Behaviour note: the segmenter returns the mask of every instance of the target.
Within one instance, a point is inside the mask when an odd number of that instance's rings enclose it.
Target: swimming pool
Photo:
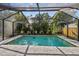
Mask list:
[[[5,44],[16,45],[29,45],[42,46],[54,46],[67,47],[71,47],[75,46],[70,43],[56,36],[32,36],[28,35],[30,36],[23,36],[14,40],[11,41]]]

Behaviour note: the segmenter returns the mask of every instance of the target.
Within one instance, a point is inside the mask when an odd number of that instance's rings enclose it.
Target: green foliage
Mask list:
[[[22,25],[23,24],[17,23],[16,30],[17,35],[18,34],[21,33]]]
[[[17,13],[15,16],[16,21],[26,21],[25,17],[20,13]]]
[[[48,21],[49,17],[48,13],[44,13],[39,15],[38,13],[35,17],[36,17],[36,18],[32,24],[33,30],[38,32],[36,33],[38,34],[46,34],[48,32],[49,26]]]
[[[72,20],[72,17],[63,12],[60,11],[56,13],[52,18],[53,22],[49,25],[49,21],[50,15],[49,17],[48,13],[44,13],[39,15],[40,14],[36,14],[36,16],[34,18],[33,22],[31,26],[32,26],[32,28],[31,30],[29,26],[28,28],[24,25],[27,23],[22,24],[22,26],[18,26],[17,29],[18,27],[20,28],[16,31],[20,32],[23,31],[25,33],[28,31],[32,32],[32,34],[50,34],[55,33],[62,32],[62,29],[66,23]],[[24,16],[22,14],[18,13],[16,16],[17,21],[24,21],[25,23],[26,20]],[[36,32],[38,33],[35,33]]]
[[[24,17],[22,13],[18,12],[15,16],[16,22],[19,22],[20,21],[25,23],[18,23],[16,29],[16,33],[21,33],[22,30],[25,34],[27,31],[27,29],[25,25],[27,20],[28,19]]]
[[[44,19],[41,23],[41,31],[43,31],[45,35],[46,34],[47,34],[49,27],[49,25],[47,21],[45,20],[44,22]]]
[[[71,21],[72,19],[72,17],[65,13],[61,11],[60,11],[56,13],[52,18],[53,21],[50,26],[51,30],[53,33],[62,32],[62,27],[65,27],[63,26],[67,24],[66,23]]]

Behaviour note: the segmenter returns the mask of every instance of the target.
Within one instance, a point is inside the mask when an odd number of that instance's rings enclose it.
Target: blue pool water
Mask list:
[[[14,45],[29,45],[42,46],[59,46],[62,47],[60,46],[66,47],[70,47],[75,46],[66,41],[56,36],[23,36],[21,37],[16,39],[7,43],[7,44]]]

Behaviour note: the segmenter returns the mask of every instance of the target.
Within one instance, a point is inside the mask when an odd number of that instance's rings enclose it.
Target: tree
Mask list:
[[[45,20],[44,19],[41,23],[41,29],[45,35],[46,34],[47,34],[49,27],[49,25],[47,21]]]
[[[36,33],[39,34],[40,34],[41,31],[41,34],[46,34],[48,32],[49,26],[48,22],[49,18],[49,17],[48,13],[44,13],[42,14],[38,15],[40,14],[36,14],[34,22],[32,24],[33,30],[38,32]]]
[[[53,33],[59,32],[59,31],[62,32],[61,28],[64,27],[64,25],[66,25],[69,22],[72,21],[72,17],[67,14],[61,11],[58,12],[56,13],[55,16],[52,17],[53,22],[51,23],[51,30]],[[53,30],[52,30],[53,29]],[[61,31],[60,30],[61,30]]]
[[[16,22],[23,22],[21,23],[17,23],[16,31],[17,33],[21,33],[22,30],[24,33],[25,33],[27,29],[26,30],[26,26],[25,26],[27,22],[27,18],[24,16],[22,12],[18,12],[15,16]]]

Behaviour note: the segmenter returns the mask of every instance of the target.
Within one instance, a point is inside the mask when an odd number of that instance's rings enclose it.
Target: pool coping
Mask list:
[[[58,37],[64,40],[73,45],[77,47],[79,47],[79,42],[75,40],[73,40],[62,35],[57,35]]]
[[[77,47],[79,47],[79,42],[75,40],[73,40],[62,35],[54,35],[64,40],[73,45]],[[8,39],[4,39],[6,40],[0,42],[0,45],[3,45],[11,41],[21,37],[24,36],[48,36],[46,35],[19,35]],[[52,35],[47,35],[50,36],[54,36]]]
[[[47,36],[47,35],[17,35],[19,36],[12,37],[4,40],[0,42],[0,45],[3,45],[11,41],[21,37],[24,36]],[[49,35],[48,36],[52,36],[53,35]]]
[[[0,52],[3,52],[0,54],[2,56],[2,55],[9,56],[10,55],[12,56],[14,55],[14,56],[18,56],[21,55],[21,56],[28,56],[28,55],[37,55],[37,56],[40,56],[40,55],[47,55],[47,56],[79,56],[79,52],[78,51],[79,51],[79,42],[75,40],[73,40],[66,37],[65,36],[57,35],[60,38],[74,45],[76,45],[77,47],[33,46],[33,45],[4,45],[5,43],[9,42],[15,39],[24,36],[24,35],[19,35],[15,37],[13,37],[9,39],[7,39],[1,42],[0,42]],[[34,35],[34,36],[39,36],[39,35]],[[29,35],[25,35],[25,36],[29,36]],[[49,35],[49,36],[52,36],[52,35]],[[59,52],[56,51],[58,50]],[[24,46],[24,48],[22,46]],[[46,36],[46,35],[43,35]],[[51,49],[51,48],[53,48]],[[24,51],[22,52],[22,51]],[[9,54],[9,53],[11,53]],[[30,36],[31,36],[31,35]],[[32,35],[33,36],[33,35]],[[77,42],[77,43],[76,42]],[[51,54],[52,53],[52,54]],[[60,53],[60,54],[59,54]]]
[[[11,41],[23,36],[24,35],[19,35],[8,39],[6,39],[0,42],[0,45],[3,45]]]

